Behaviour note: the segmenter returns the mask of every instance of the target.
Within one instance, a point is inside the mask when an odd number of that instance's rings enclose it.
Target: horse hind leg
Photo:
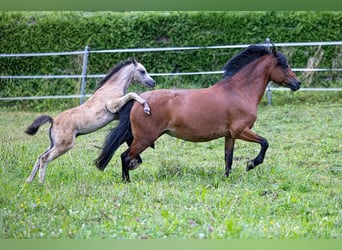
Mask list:
[[[41,157],[47,152],[49,151],[46,151],[38,157],[35,163],[30,175],[26,180],[26,182],[31,183],[35,177],[40,167],[41,163]]]
[[[39,156],[36,161],[30,175],[27,179],[26,182],[31,183],[37,174],[38,170],[39,171],[40,181],[42,183],[44,179],[45,175],[45,171],[46,165],[49,163],[45,160],[53,148],[53,146],[47,150],[40,155]],[[43,174],[44,175],[42,178],[42,170],[44,167]]]
[[[122,178],[123,182],[130,182],[129,171],[129,165],[132,158],[128,157],[128,150],[125,151],[125,152],[121,154],[122,171]]]
[[[45,156],[47,154],[51,151],[54,146],[54,141],[51,136],[51,129],[50,127],[49,134],[50,142],[51,144],[48,150],[44,151],[43,153],[39,155],[35,163],[30,175],[26,180],[27,183],[31,183],[35,177],[38,171],[41,167],[43,163],[42,160]],[[34,130],[37,131],[38,129]]]
[[[139,166],[142,162],[142,160],[139,154],[134,157],[130,157],[128,151],[129,153],[129,149],[123,153],[121,154],[122,172],[122,178],[123,182],[130,182],[130,180],[129,171],[138,168]]]
[[[70,150],[73,146],[73,141],[67,145],[59,146],[52,145],[50,148],[39,156],[34,166],[30,175],[27,179],[26,181],[31,184],[38,171],[39,173],[39,183],[43,183],[45,178],[46,172],[46,168],[49,163],[63,154]]]
[[[132,159],[129,163],[129,167],[128,165],[129,170],[134,170],[138,168],[142,163],[143,162],[141,157],[139,156],[141,155],[137,155],[136,157]],[[133,141],[133,138],[129,138],[126,142],[128,146],[132,146],[131,145]]]
[[[142,161],[140,155],[148,146],[140,144],[138,145],[133,143],[126,151],[121,154],[122,172],[122,178],[124,182],[130,182],[129,171],[135,169],[134,167],[135,165],[134,164],[138,163],[138,165],[140,165]],[[150,144],[153,145],[153,142]]]

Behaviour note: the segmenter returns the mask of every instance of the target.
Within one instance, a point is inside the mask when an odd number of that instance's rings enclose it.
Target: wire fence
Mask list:
[[[140,48],[120,49],[98,50],[90,50],[87,45],[83,51],[58,52],[38,53],[1,54],[0,53],[0,58],[17,57],[39,57],[54,56],[77,55],[83,55],[82,73],[78,75],[6,75],[1,75],[0,79],[76,79],[80,79],[81,82],[80,95],[67,95],[45,96],[32,96],[10,97],[0,97],[0,101],[27,100],[50,99],[79,98],[81,104],[90,94],[85,94],[86,78],[101,78],[105,76],[105,74],[93,74],[89,75],[87,74],[88,62],[88,56],[92,53],[108,53],[151,52],[179,51],[213,49],[232,49],[248,47],[251,44],[239,44],[237,45],[205,46],[179,47],[151,48]],[[280,47],[312,46],[342,46],[342,41],[332,41],[330,42],[304,42],[282,43],[275,43],[275,46]],[[223,71],[200,71],[196,72],[182,72],[150,73],[151,76],[171,76],[200,75],[223,74]],[[331,71],[342,72],[342,68],[292,68],[293,71],[302,72],[324,72]],[[342,91],[342,88],[301,88],[300,91]],[[279,87],[274,88],[269,84],[266,91],[269,104],[271,101],[271,91],[284,91],[289,89]],[[264,45],[267,46],[271,46],[270,39],[266,38]]]

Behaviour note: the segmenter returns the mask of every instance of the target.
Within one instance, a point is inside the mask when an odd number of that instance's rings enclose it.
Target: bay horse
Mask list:
[[[133,162],[140,153],[150,146],[154,146],[154,142],[161,136],[165,134],[187,141],[196,142],[204,142],[223,137],[225,138],[225,176],[228,177],[231,172],[233,160],[234,144],[236,139],[257,143],[261,145],[261,149],[256,158],[247,162],[247,172],[263,162],[266,151],[269,145],[266,139],[250,130],[257,118],[257,107],[263,97],[267,84],[271,81],[295,91],[299,89],[301,84],[296,75],[291,69],[285,56],[276,50],[275,45],[270,49],[264,46],[250,45],[224,65],[224,78],[209,88],[197,89],[158,90],[145,92],[141,95],[149,104],[152,110],[152,116],[144,116],[138,104],[128,103],[121,109],[119,125],[110,131],[106,138],[103,148],[95,163],[100,170],[104,170],[116,150],[122,143],[127,142],[130,147],[121,154],[123,180],[130,182],[129,170],[135,169],[137,164],[143,161]]]
[[[39,170],[39,182],[44,183],[45,174],[48,163],[70,150],[74,145],[75,138],[80,135],[91,133],[103,127],[110,122],[118,118],[117,112],[124,104],[130,100],[135,100],[140,104],[144,106],[144,112],[150,115],[150,108],[147,102],[142,98],[133,92],[127,93],[129,85],[133,82],[138,82],[147,87],[155,87],[155,80],[150,77],[143,65],[133,58],[130,58],[119,63],[111,69],[107,75],[101,80],[92,96],[85,102],[79,106],[67,110],[61,113],[54,119],[48,115],[44,115],[37,117],[25,132],[30,135],[35,135],[41,125],[47,122],[51,123],[49,134],[51,144],[49,148],[38,157],[30,175],[26,181],[31,183]]]

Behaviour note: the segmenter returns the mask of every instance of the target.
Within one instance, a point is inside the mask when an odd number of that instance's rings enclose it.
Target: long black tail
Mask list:
[[[96,166],[101,170],[104,170],[118,148],[122,144],[127,141],[132,141],[133,137],[131,130],[130,117],[130,112],[134,102],[133,100],[128,102],[120,109],[119,114],[119,122],[118,126],[112,129],[106,137],[101,153],[95,161]]]
[[[50,116],[46,115],[42,115],[42,116],[37,117],[33,122],[25,131],[26,134],[31,135],[35,135],[37,132],[40,126],[47,122],[53,123],[53,118]]]

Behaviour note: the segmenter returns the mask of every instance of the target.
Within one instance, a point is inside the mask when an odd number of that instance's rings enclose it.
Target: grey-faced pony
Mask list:
[[[30,175],[26,181],[31,183],[39,170],[39,181],[43,184],[48,163],[70,150],[74,146],[75,138],[80,135],[91,133],[103,127],[111,121],[118,119],[118,110],[127,102],[133,99],[144,106],[144,112],[149,116],[150,110],[148,103],[134,92],[127,93],[129,85],[133,82],[138,82],[145,86],[151,87],[155,87],[155,80],[150,77],[143,65],[139,63],[133,58],[124,61],[119,63],[115,66],[110,71],[102,80],[93,94],[88,100],[79,106],[67,110],[62,112],[54,119],[48,115],[44,115],[37,117],[25,132],[30,135],[35,135],[41,125],[47,122],[51,123],[49,134],[51,144],[49,148],[38,157]]]

